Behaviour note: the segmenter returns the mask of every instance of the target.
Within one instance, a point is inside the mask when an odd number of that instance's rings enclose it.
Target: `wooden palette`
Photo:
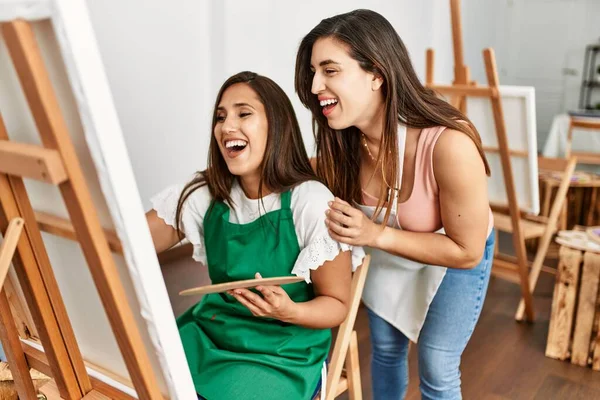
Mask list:
[[[595,242],[599,244],[600,244],[600,226],[595,226],[593,227],[589,227],[586,231],[587,234],[590,239]]]
[[[595,241],[590,238],[590,234],[585,231],[573,231],[568,230],[564,231],[559,231],[558,235],[555,239],[557,243],[570,247],[574,249],[585,251],[590,251],[600,253],[600,242]]]
[[[303,278],[295,276],[289,276],[287,277],[282,277],[264,278],[244,280],[211,285],[207,285],[194,288],[187,289],[180,292],[179,295],[184,296],[201,295],[213,293],[220,293],[235,289],[246,288],[260,286],[276,286],[304,281]]]

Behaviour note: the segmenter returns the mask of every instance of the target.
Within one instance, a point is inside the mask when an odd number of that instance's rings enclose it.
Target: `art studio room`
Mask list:
[[[514,400],[600,400],[600,0],[201,0],[0,0],[0,400],[200,400]]]

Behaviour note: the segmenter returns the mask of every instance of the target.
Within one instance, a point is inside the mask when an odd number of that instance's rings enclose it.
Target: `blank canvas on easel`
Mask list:
[[[508,144],[511,152],[511,161],[518,204],[521,210],[537,215],[540,207],[539,197],[537,156],[537,142],[535,104],[535,92],[533,87],[507,86],[499,86],[504,116]],[[478,130],[482,139],[484,149],[498,149],[498,142],[491,104],[488,98],[467,97],[467,115]],[[486,151],[491,170],[495,171],[488,183],[488,191],[491,204],[507,206],[508,202],[506,195],[506,187],[503,180],[500,153],[495,151]]]
[[[521,210],[531,214],[538,215],[540,209],[538,179],[536,122],[535,107],[535,91],[533,87],[510,86],[499,86],[499,90],[503,109],[508,144],[511,154],[511,161],[518,204]],[[480,134],[492,174],[488,182],[488,196],[491,204],[506,207],[508,203],[506,187],[503,176],[496,129],[491,102],[488,97],[476,97],[468,96],[466,100],[466,114]],[[450,97],[444,96],[448,101]]]
[[[162,392],[174,399],[189,397],[195,393],[150,235],[115,110],[84,3],[70,0],[52,0],[52,7],[30,7],[41,11],[35,17],[51,18],[31,23],[72,141],[74,145],[101,224],[105,229],[116,231],[123,254],[113,253],[113,258],[135,319],[131,324],[135,324],[141,333],[143,344]],[[128,372],[79,243],[44,232],[43,238],[77,341],[90,375],[133,395]],[[0,109],[11,141],[40,145],[39,135],[5,42],[0,34]],[[68,213],[57,187],[27,179],[25,185],[34,210],[68,219]],[[14,9],[28,10],[14,1]],[[33,347],[38,347],[33,337]]]

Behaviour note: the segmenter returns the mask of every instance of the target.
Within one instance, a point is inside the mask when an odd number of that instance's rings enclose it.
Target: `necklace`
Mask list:
[[[376,162],[376,160],[372,154],[369,147],[365,136],[364,133],[361,133],[361,137],[363,144],[367,151],[369,156],[373,162]],[[399,188],[397,188],[393,187],[388,184],[386,178],[384,173],[383,175],[383,168],[382,170],[382,177],[385,185],[389,188],[397,192],[399,191]],[[375,173],[377,172],[377,169],[374,169],[373,173],[365,186],[368,186],[373,178]],[[389,199],[389,192],[388,194],[388,201]],[[391,153],[391,151],[388,152]]]
[[[363,144],[366,149],[368,153],[368,154],[373,162],[377,161],[376,160],[372,154],[369,147],[365,136],[363,132],[361,135],[362,135],[361,137]]]

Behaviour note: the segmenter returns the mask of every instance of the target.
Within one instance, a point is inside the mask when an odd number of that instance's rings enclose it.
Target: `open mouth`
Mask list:
[[[226,152],[229,157],[234,158],[240,155],[246,148],[248,144],[248,142],[244,140],[238,139],[232,139],[234,140],[229,140],[225,141],[225,146]]]
[[[327,116],[327,115],[331,114],[337,105],[338,103],[338,99],[327,99],[323,100],[320,100],[319,103],[320,106],[323,107],[323,115]]]
[[[325,116],[329,115],[334,109],[337,105],[339,100],[331,98],[333,99],[329,99],[321,100],[320,102],[320,106],[323,107],[322,111]]]

